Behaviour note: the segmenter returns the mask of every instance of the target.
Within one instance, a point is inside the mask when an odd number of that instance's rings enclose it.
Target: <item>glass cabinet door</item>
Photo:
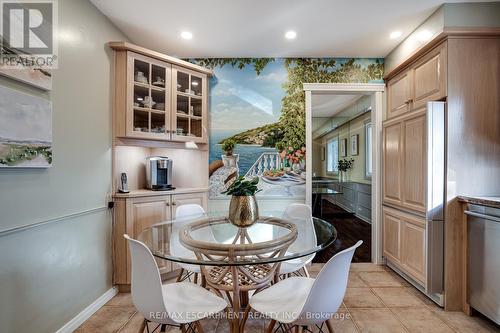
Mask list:
[[[174,96],[172,124],[173,139],[177,141],[185,141],[206,142],[206,106],[207,102],[206,89],[206,75],[173,66],[173,79],[176,86]]]
[[[128,134],[135,137],[138,137],[170,139],[170,132],[168,126],[170,122],[169,92],[171,79],[170,65],[136,54],[131,54],[129,61],[129,79],[131,106],[131,115],[130,119],[131,123],[128,128]]]

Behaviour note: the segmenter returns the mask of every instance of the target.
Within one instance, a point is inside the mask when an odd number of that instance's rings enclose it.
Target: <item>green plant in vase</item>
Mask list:
[[[351,170],[353,167],[354,160],[352,159],[342,159],[338,161],[338,168],[340,175],[340,180],[343,181],[347,181],[347,172]]]
[[[246,227],[250,226],[257,221],[259,215],[257,202],[255,196],[256,193],[260,191],[257,186],[260,179],[256,177],[250,180],[246,180],[244,176],[241,176],[225,191],[221,193],[231,195],[231,199],[229,209],[229,219],[232,224],[239,227]]]
[[[232,139],[228,139],[224,140],[222,145],[222,149],[228,157],[233,155],[233,151],[236,144],[236,142]]]

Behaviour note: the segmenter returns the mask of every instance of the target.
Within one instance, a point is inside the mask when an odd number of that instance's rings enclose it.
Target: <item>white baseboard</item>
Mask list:
[[[105,304],[115,296],[118,292],[117,287],[112,287],[97,299],[58,330],[57,329],[56,333],[70,333],[74,331],[89,318]]]

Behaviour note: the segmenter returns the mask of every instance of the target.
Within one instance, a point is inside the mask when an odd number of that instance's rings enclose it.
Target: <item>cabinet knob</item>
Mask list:
[[[178,203],[175,202],[173,202],[172,205],[174,206]]]
[[[166,206],[170,206],[170,203],[168,202],[167,201]]]

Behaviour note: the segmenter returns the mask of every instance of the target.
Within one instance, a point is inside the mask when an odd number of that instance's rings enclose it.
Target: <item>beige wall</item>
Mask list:
[[[125,36],[117,29],[87,0],[59,0],[59,68],[53,71],[53,89],[50,94],[53,104],[53,167],[48,169],[0,170],[0,231],[0,268],[0,332],[52,332],[56,331],[111,287],[111,215],[106,207],[107,195],[111,190],[111,86],[112,53],[104,44],[111,40],[124,40]],[[48,98],[48,94],[4,78],[0,78],[0,84]],[[46,221],[50,223],[14,232],[4,232],[12,228]]]
[[[447,28],[456,28],[467,27],[471,28],[486,27],[500,27],[499,16],[500,18],[500,2],[485,2],[481,3],[447,3],[440,7],[435,12],[404,40],[386,56],[384,63],[384,70],[386,75],[399,64],[408,58],[428,42],[428,40],[421,40],[418,35],[424,30],[428,32],[433,36],[437,35]]]

